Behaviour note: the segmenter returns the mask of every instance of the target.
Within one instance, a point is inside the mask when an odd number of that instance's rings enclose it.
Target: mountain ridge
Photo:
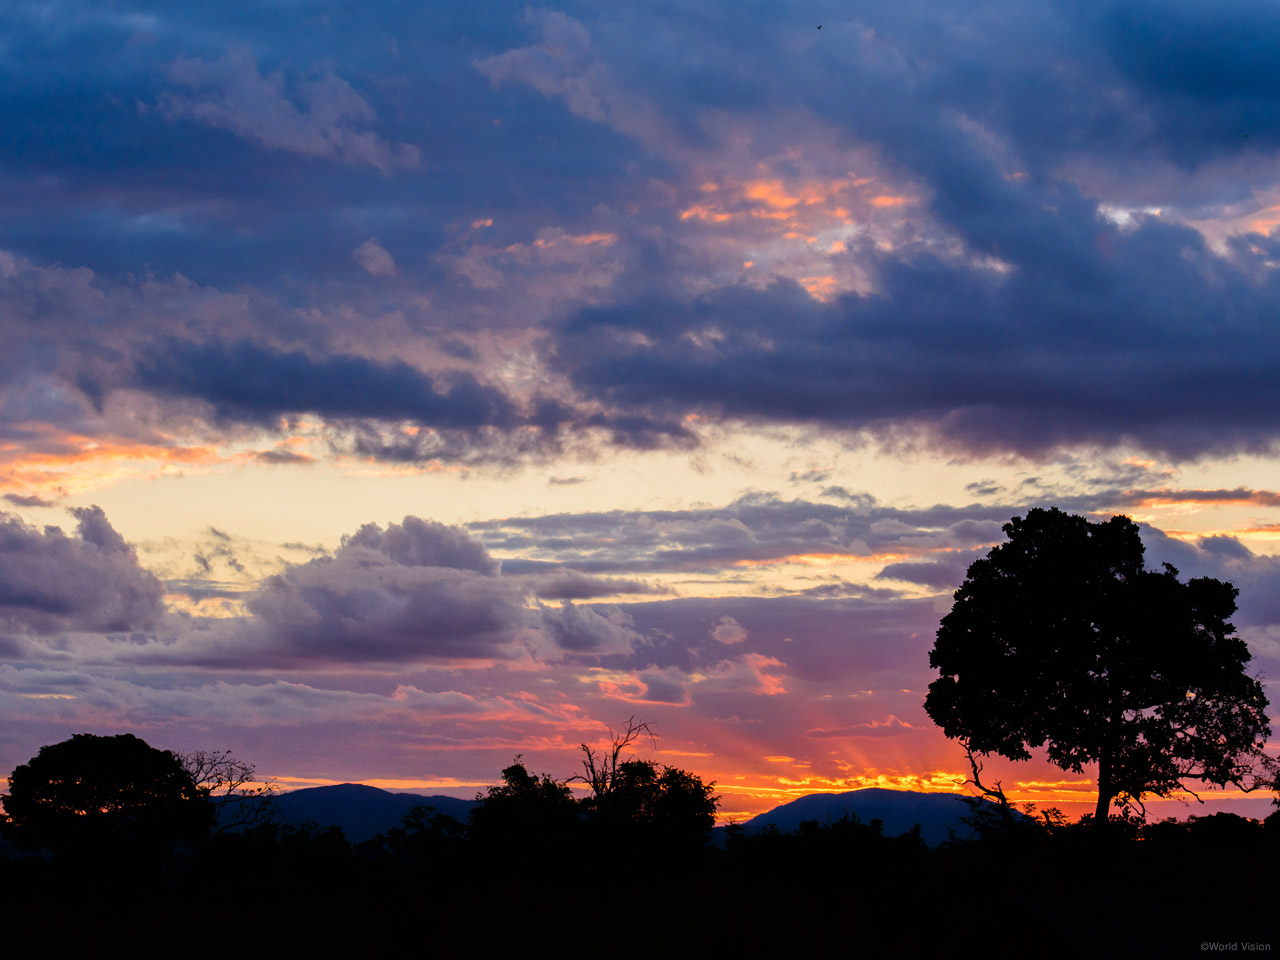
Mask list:
[[[882,821],[886,837],[900,835],[919,823],[923,840],[932,846],[973,833],[963,819],[972,813],[963,795],[876,788],[868,788],[840,793],[817,793],[805,795],[740,823],[746,834],[759,833],[771,827],[790,833],[806,821],[828,824],[853,815],[866,824],[875,819]],[[362,784],[348,783],[300,789],[277,795],[275,801],[280,820],[297,826],[311,821],[321,827],[338,826],[351,842],[360,842],[399,826],[405,815],[416,806],[429,806],[464,823],[477,802],[448,796],[393,792]],[[714,832],[720,838],[728,828],[721,825]]]

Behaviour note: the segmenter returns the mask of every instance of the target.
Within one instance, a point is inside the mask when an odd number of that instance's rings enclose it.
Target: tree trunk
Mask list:
[[[1111,801],[1114,795],[1110,758],[1106,753],[1099,759],[1098,788],[1098,798],[1094,816],[1093,826],[1095,831],[1099,833],[1106,831],[1108,826]]]

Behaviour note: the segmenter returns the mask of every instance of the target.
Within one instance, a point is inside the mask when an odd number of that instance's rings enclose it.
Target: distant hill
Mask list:
[[[971,814],[969,806],[959,795],[869,788],[837,794],[811,794],[782,805],[742,823],[747,834],[757,833],[771,825],[783,832],[795,831],[803,821],[816,821],[821,824],[833,823],[846,816],[856,816],[863,824],[877,818],[884,823],[884,836],[898,836],[919,823],[924,841],[933,846],[947,841],[953,831],[957,838],[968,838],[973,831],[961,820]]]
[[[297,826],[310,821],[322,827],[339,826],[350,842],[361,842],[400,825],[405,815],[415,806],[426,805],[465,824],[476,801],[444,796],[428,796],[406,793],[393,793],[370,786],[349,783],[332,786],[301,789],[277,795],[276,803],[280,819]]]
[[[806,795],[742,823],[747,833],[758,833],[771,824],[784,833],[796,830],[804,820],[828,824],[853,815],[866,824],[875,818],[883,821],[885,836],[897,836],[919,823],[924,841],[934,846],[948,840],[953,830],[957,837],[970,837],[971,829],[961,821],[971,813],[969,807],[959,795],[869,788],[845,793]],[[370,786],[349,783],[280,793],[275,800],[280,820],[296,825],[313,822],[321,827],[339,826],[350,842],[361,842],[400,825],[405,815],[415,806],[426,805],[465,824],[476,801],[449,797],[390,792]],[[714,832],[723,836],[723,826]]]

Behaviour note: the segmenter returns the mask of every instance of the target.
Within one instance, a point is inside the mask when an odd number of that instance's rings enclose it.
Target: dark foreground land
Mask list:
[[[398,830],[353,847],[339,831],[267,825],[214,837],[195,849],[141,849],[106,838],[53,854],[26,852],[9,843],[0,862],[0,907],[9,941],[24,929],[51,946],[101,948],[124,943],[135,956],[211,951],[235,956],[270,951],[412,950],[414,955],[520,956],[550,953],[607,957],[764,956],[822,949],[848,956],[937,956],[956,951],[991,956],[1170,956],[1280,952],[1280,924],[1273,867],[1280,852],[1280,818],[1265,825],[1228,815],[1111,831],[1107,837],[1080,826],[1051,831],[1027,823],[987,830],[982,839],[928,847],[914,834],[887,839],[874,823],[807,824],[794,834],[733,835],[724,849],[712,848],[701,835],[674,835],[581,823],[515,824],[471,831],[450,818],[417,814]]]

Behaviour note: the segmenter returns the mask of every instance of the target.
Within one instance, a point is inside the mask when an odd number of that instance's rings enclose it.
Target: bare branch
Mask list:
[[[595,749],[585,742],[579,745],[584,755],[584,773],[572,776],[564,782],[583,781],[591,788],[594,801],[598,801],[609,793],[615,783],[620,767],[624,764],[623,753],[642,737],[648,737],[652,745],[656,746],[656,737],[649,723],[632,716],[626,722],[625,728],[620,734],[609,728],[610,744],[606,752],[597,753]]]
[[[275,784],[270,782],[258,782],[254,766],[234,757],[230,751],[195,751],[176,754],[198,789],[214,806],[217,812],[218,832],[268,822],[274,814]]]
[[[966,738],[963,742],[972,773],[972,778],[964,782],[973,785],[986,797],[999,803],[1007,816],[1011,806],[1002,789],[1001,781],[995,781],[993,787],[988,787],[981,782],[980,777],[983,766],[976,758],[970,742]]]

